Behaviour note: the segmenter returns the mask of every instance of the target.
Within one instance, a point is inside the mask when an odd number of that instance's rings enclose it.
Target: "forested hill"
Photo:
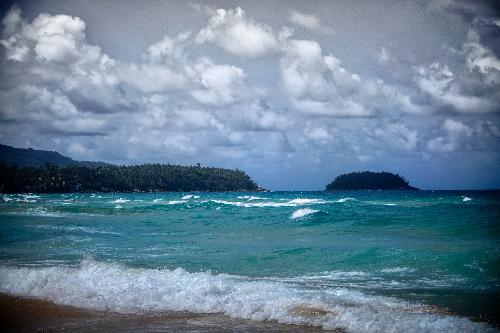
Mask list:
[[[409,182],[397,174],[393,174],[388,172],[375,172],[366,171],[362,172],[354,172],[337,176],[332,182],[326,186],[326,191],[339,190],[358,190],[367,189],[376,190],[380,189],[385,190],[415,190],[417,189],[409,185]]]
[[[20,193],[89,192],[120,192],[179,191],[255,191],[262,190],[251,178],[242,171],[208,167],[171,165],[167,164],[148,164],[128,166],[120,166],[96,162],[79,162],[54,152],[31,150],[31,157],[23,152],[21,157],[12,156],[0,158],[0,193]],[[8,164],[2,162],[7,160],[12,162]],[[36,166],[23,166],[30,163]],[[40,156],[40,158],[32,158],[34,156]],[[18,161],[17,165],[11,161]],[[41,160],[45,162],[41,167]],[[37,153],[42,152],[41,156]]]
[[[105,165],[106,163],[102,162],[76,161],[55,151],[38,150],[30,148],[18,148],[0,144],[0,163],[10,166],[27,167],[41,167],[48,164],[58,166],[74,166],[72,165],[90,166]]]
[[[78,162],[73,160],[54,151],[37,150],[29,148],[27,149],[17,148],[5,145],[0,145],[0,163],[7,165],[13,165],[21,167],[29,167],[27,166],[38,167],[46,165],[44,164],[49,164],[61,166],[66,166],[78,164]]]

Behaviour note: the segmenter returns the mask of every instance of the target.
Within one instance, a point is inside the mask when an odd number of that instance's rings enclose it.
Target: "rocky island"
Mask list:
[[[365,171],[361,172],[354,172],[346,174],[343,174],[335,178],[331,183],[326,186],[326,191],[343,190],[417,190],[417,188],[410,186],[408,181],[399,175],[387,172],[376,172]]]

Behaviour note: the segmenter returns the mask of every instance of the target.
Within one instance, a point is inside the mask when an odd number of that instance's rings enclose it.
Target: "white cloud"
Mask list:
[[[303,131],[304,135],[309,139],[319,144],[325,144],[329,142],[332,138],[332,134],[329,131],[327,127],[323,125],[315,126],[310,123],[308,123],[306,127]]]
[[[293,105],[296,109],[305,113],[328,116],[340,116],[361,117],[372,116],[386,109],[401,110],[405,112],[417,113],[421,112],[418,106],[414,105],[408,97],[402,94],[396,89],[386,84],[381,80],[362,79],[360,75],[350,72],[341,66],[341,61],[332,55],[323,56],[320,45],[315,41],[290,39],[285,42],[284,55],[281,61],[281,74],[283,85]]]
[[[159,64],[149,64],[145,63],[143,64],[132,64],[121,66],[117,74],[122,82],[126,83],[138,90],[145,93],[153,93],[164,92],[170,90],[181,89],[187,84],[186,79],[182,74],[174,71],[167,66]]]
[[[488,20],[475,19],[469,29],[466,39],[462,45],[461,51],[451,48],[443,48],[445,53],[439,62],[435,61],[429,64],[418,66],[415,80],[420,90],[432,96],[437,105],[434,109],[440,109],[444,106],[451,107],[454,111],[462,113],[486,113],[499,111],[500,91],[500,60],[493,51],[482,42],[478,27],[479,23],[488,25],[493,30],[494,23]]]
[[[168,63],[186,61],[185,47],[189,43],[189,39],[191,36],[191,32],[189,31],[177,35],[176,38],[172,39],[166,35],[163,39],[152,45],[148,48],[146,53],[147,55],[146,59],[152,62],[157,63]]]
[[[449,69],[447,65],[441,65],[438,61],[427,66],[423,66],[418,69],[418,76],[416,81],[421,90],[429,94],[437,100],[446,105],[450,105],[456,110],[460,112],[488,112],[496,109],[496,105],[489,100],[478,96],[468,95],[461,91],[461,83],[453,72]]]
[[[468,139],[473,135],[473,131],[471,127],[463,123],[463,122],[451,119],[446,119],[443,123],[441,127],[444,135],[431,139],[427,144],[427,150],[434,152],[453,152],[462,148],[468,143]]]
[[[266,25],[257,23],[247,17],[244,11],[239,6],[235,9],[217,9],[208,22],[208,26],[201,30],[197,36],[196,41],[201,44],[209,42],[213,43],[231,53],[239,56],[252,57],[258,57],[276,49],[278,45],[275,37],[270,27]]]
[[[69,99],[58,90],[54,91],[50,91],[46,88],[42,88],[32,85],[28,85],[21,88],[26,93],[26,101],[25,110],[27,110],[33,118],[44,121],[50,116],[61,119],[70,118],[78,113],[77,109]],[[24,116],[20,114],[20,118]]]
[[[320,28],[320,21],[317,17],[313,15],[309,15],[301,13],[294,11],[293,10],[290,14],[289,18],[290,22],[304,27],[310,29],[315,30]]]
[[[302,13],[292,10],[288,18],[291,23],[298,26],[314,31],[319,32],[323,34],[333,34],[335,30],[331,27],[322,23],[320,19],[316,15]]]
[[[191,93],[192,97],[197,101],[203,104],[216,105],[224,105],[231,104],[242,99],[245,99],[248,95],[248,90],[245,85],[246,74],[241,68],[229,65],[218,65],[214,64],[208,59],[199,59],[192,67],[189,73],[197,86]]]
[[[69,61],[78,57],[80,47],[85,38],[84,29],[85,31],[85,24],[80,18],[63,15],[52,16],[47,14],[41,14],[33,20],[32,24],[25,24],[21,30],[21,36],[35,44],[33,49],[36,56],[40,61],[59,62]]]
[[[382,46],[378,55],[378,59],[379,63],[383,64],[387,63],[390,59],[390,55],[388,51],[385,47]]]
[[[472,28],[468,31],[467,41],[463,45],[466,55],[466,60],[468,68],[472,71],[477,70],[481,73],[484,78],[484,81],[488,84],[496,85],[500,84],[500,60],[491,49],[481,44],[480,37],[477,31]]]

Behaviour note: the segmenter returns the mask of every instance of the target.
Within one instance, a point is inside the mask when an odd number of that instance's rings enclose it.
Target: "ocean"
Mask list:
[[[183,313],[218,319],[207,324],[214,331],[225,322],[240,322],[239,331],[255,331],[264,323],[284,324],[279,330],[313,329],[346,332],[498,332],[500,310],[500,192],[408,191],[350,191],[342,192],[179,193],[90,193],[2,195],[0,203],[0,293],[44,300],[58,304],[118,315],[136,316]]]

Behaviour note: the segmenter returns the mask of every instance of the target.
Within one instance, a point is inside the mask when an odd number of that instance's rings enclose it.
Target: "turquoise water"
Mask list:
[[[79,194],[4,195],[0,207],[0,292],[37,297],[63,304],[128,313],[172,311],[188,311],[200,313],[222,313],[236,318],[258,320],[274,320],[282,323],[311,325],[327,329],[341,328],[349,332],[406,331],[410,332],[493,331],[500,301],[500,192],[388,191],[326,192],[227,193]]]

